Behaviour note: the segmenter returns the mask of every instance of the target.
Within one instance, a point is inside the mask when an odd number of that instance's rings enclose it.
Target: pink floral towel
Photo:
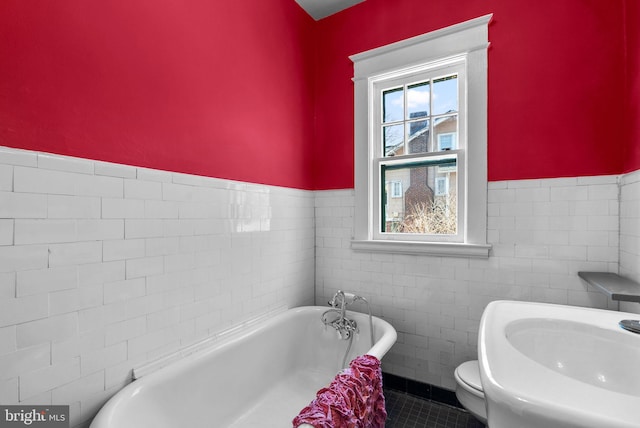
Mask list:
[[[351,361],[350,367],[337,375],[329,386],[318,391],[315,399],[296,416],[293,421],[293,426],[297,427],[305,423],[317,428],[384,428],[387,415],[385,408],[385,401],[382,388],[382,378],[380,362],[376,357],[369,355],[362,355]]]

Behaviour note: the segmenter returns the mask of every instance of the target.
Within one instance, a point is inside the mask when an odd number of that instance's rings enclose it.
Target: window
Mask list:
[[[448,133],[441,133],[437,134],[437,138],[438,148],[439,151],[448,150],[452,150],[456,149],[456,133],[446,132]]]
[[[438,196],[447,196],[449,193],[449,177],[447,176],[439,176],[435,178],[435,195]]]
[[[487,257],[490,247],[486,242],[486,77],[489,15],[480,18],[350,57],[354,63],[355,100],[356,188],[355,236],[351,247],[357,250]]]
[[[465,195],[462,188],[448,194],[440,192],[437,187],[443,175],[458,176],[458,166],[463,157],[461,151],[453,151],[454,136],[458,135],[462,129],[463,141],[466,110],[465,101],[465,77],[464,58],[458,57],[426,64],[412,70],[372,79],[373,97],[372,104],[374,129],[372,133],[373,165],[372,181],[374,195],[378,194],[383,204],[372,206],[374,223],[381,226],[373,231],[374,239],[394,239],[421,240],[427,238],[433,241],[461,241],[462,235],[459,231],[464,230],[464,218],[457,216],[458,200]],[[403,198],[401,209],[396,202],[393,216],[389,216],[387,210],[391,208],[385,195],[387,182],[407,182],[403,195],[391,195]]]
[[[400,181],[392,181],[394,182],[390,182],[390,193],[392,198],[400,198],[403,196],[402,187],[402,182]]]

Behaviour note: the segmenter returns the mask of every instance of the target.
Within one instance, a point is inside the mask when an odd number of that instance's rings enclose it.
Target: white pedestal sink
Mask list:
[[[482,317],[479,335],[479,355],[481,378],[487,405],[489,428],[640,428],[640,335],[623,330],[617,324],[624,319],[639,319],[640,315],[621,312],[548,304],[506,301],[497,301],[489,304]]]

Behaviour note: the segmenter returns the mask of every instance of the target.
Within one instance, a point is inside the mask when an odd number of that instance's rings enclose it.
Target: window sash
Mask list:
[[[397,72],[394,76],[385,75],[370,79],[371,88],[371,111],[370,116],[373,120],[369,143],[372,150],[372,164],[370,180],[372,192],[369,209],[372,214],[372,224],[371,237],[375,240],[419,241],[426,242],[464,242],[465,232],[465,210],[466,188],[464,180],[466,166],[464,153],[466,148],[466,59],[463,55],[423,64],[417,68]],[[421,165],[431,166],[438,162],[456,158],[457,172],[456,188],[457,206],[456,234],[403,233],[385,232],[386,202],[384,195],[384,171]],[[453,117],[451,113],[429,115],[415,119],[407,118],[407,101],[406,90],[404,98],[405,110],[401,120],[385,121],[383,93],[413,86],[427,81],[431,82],[456,74],[458,83],[457,94],[457,111],[453,115],[457,117],[457,127],[456,150],[437,151],[439,147],[438,139],[434,134],[434,123],[438,118]],[[430,120],[428,146],[433,150],[418,153],[389,156],[385,153],[384,129],[389,126],[401,124],[405,129],[404,142],[408,142],[407,132],[405,124],[417,120]],[[433,112],[433,103],[429,102],[429,112]]]
[[[465,175],[463,163],[465,159],[464,151],[459,150],[434,153],[429,153],[425,155],[409,155],[396,158],[378,158],[374,169],[377,173],[374,178],[377,183],[376,189],[377,197],[373,198],[375,205],[373,209],[373,224],[377,225],[372,232],[373,239],[380,240],[418,241],[443,242],[464,242],[464,219],[465,199],[459,195],[464,195],[464,179]],[[384,194],[386,172],[415,167],[446,167],[455,161],[457,177],[456,183],[457,213],[455,234],[399,233],[385,231],[385,223],[387,219],[387,199]],[[434,196],[436,190],[434,187]]]

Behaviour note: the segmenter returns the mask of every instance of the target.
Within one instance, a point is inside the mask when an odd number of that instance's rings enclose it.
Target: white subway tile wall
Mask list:
[[[389,321],[398,331],[399,339],[383,362],[384,371],[450,389],[456,388],[453,373],[456,366],[464,361],[477,358],[477,335],[482,312],[490,301],[504,299],[522,300],[615,309],[617,305],[579,279],[577,272],[582,270],[618,272],[619,228],[619,176],[490,182],[488,192],[488,239],[492,246],[490,259],[477,259],[355,252],[349,248],[353,234],[354,190],[316,192],[316,301],[326,301],[338,289],[351,291],[369,298],[374,314]],[[630,258],[637,276],[638,256],[638,208],[640,183],[636,181],[629,214]]]
[[[0,147],[0,403],[5,404],[70,404],[72,427],[85,426],[109,397],[129,382],[132,368],[195,342],[243,320],[283,306],[314,304],[314,192],[236,182]]]
[[[639,283],[640,283],[640,170],[626,175],[621,179],[620,197],[620,275],[627,277]],[[640,313],[640,304],[627,302],[620,305],[620,310],[628,312]]]

